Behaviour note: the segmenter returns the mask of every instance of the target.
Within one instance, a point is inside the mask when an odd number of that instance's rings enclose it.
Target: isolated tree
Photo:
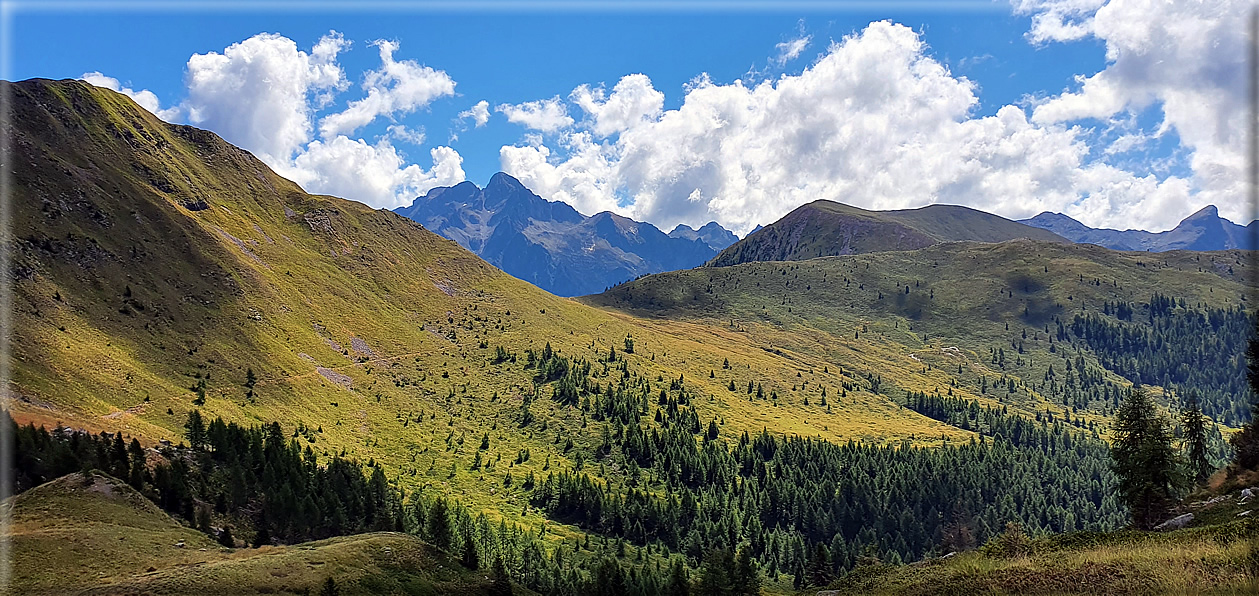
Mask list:
[[[339,596],[340,591],[334,579],[330,576],[325,581],[320,591],[320,596]]]
[[[1143,387],[1136,386],[1116,413],[1111,450],[1114,471],[1118,477],[1119,498],[1129,508],[1134,526],[1143,529],[1151,528],[1166,511],[1182,482],[1178,470],[1180,466],[1167,423],[1157,411],[1155,404]]]
[[[1206,417],[1202,414],[1197,392],[1190,391],[1181,414],[1181,422],[1184,432],[1184,439],[1188,468],[1188,475],[1195,484],[1203,484],[1214,470],[1207,456],[1206,433]]]
[[[188,442],[190,447],[198,450],[203,449],[207,441],[207,432],[205,424],[201,414],[198,410],[191,410],[184,425],[185,431],[184,435]]]

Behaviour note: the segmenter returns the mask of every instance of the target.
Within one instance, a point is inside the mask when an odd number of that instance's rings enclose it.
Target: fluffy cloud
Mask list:
[[[460,112],[457,117],[461,120],[470,119],[474,122],[474,126],[478,128],[485,125],[488,121],[490,116],[488,101],[482,100],[477,103],[467,110]]]
[[[320,133],[326,139],[341,134],[352,134],[378,117],[410,112],[427,105],[437,98],[454,94],[455,82],[444,72],[408,60],[399,62],[393,59],[393,54],[399,47],[396,41],[377,41],[382,64],[381,68],[367,72],[362,87],[367,93],[366,97],[351,102],[344,111],[324,117],[320,124]]]
[[[1163,118],[1156,131],[1134,131],[1119,137],[1117,151],[1145,137],[1176,133],[1181,146],[1189,150],[1188,165],[1192,172],[1193,201],[1170,209],[1168,222],[1210,202],[1219,205],[1222,215],[1238,221],[1250,219],[1245,198],[1246,171],[1245,144],[1247,104],[1246,91],[1246,16],[1254,6],[1252,0],[1202,0],[1197,2],[1065,0],[1024,0],[1015,4],[1016,12],[1032,15],[1033,26],[1028,36],[1035,43],[1060,42],[1092,37],[1105,43],[1107,66],[1094,75],[1077,77],[1079,88],[1036,104],[1032,121],[1046,125],[1090,119],[1124,119],[1143,110],[1160,110]]]
[[[294,41],[279,35],[263,33],[230,46],[221,53],[194,54],[187,63],[186,82],[188,94],[185,104],[190,122],[213,130],[231,142],[249,149],[271,165],[286,163],[311,138],[313,107],[331,102],[330,92],[342,90],[347,86],[343,70],[336,61],[337,55],[349,45],[339,34],[330,34],[322,38],[309,53],[300,51]]]
[[[1190,186],[1177,178],[1140,177],[1090,159],[1081,128],[1032,121],[1020,107],[1005,106],[992,116],[974,119],[975,86],[927,55],[920,36],[905,26],[879,21],[829,47],[825,54],[800,74],[748,86],[740,81],[720,86],[701,76],[688,86],[681,107],[602,127],[597,108],[612,103],[596,101],[582,86],[573,93],[574,102],[591,104],[595,118],[559,136],[553,148],[537,142],[500,149],[501,167],[544,196],[567,201],[586,213],[609,209],[668,229],[679,222],[694,226],[713,220],[741,232],[774,220],[803,203],[824,198],[876,209],[910,208],[936,202],[965,204],[1011,217],[1028,217],[1042,210],[1064,211],[1096,224],[1159,225],[1165,212],[1155,209],[1186,197]],[[619,129],[614,139],[597,140],[612,129]],[[651,88],[645,76],[637,87]]]
[[[527,102],[515,105],[509,104],[501,104],[495,109],[505,115],[510,122],[523,125],[527,128],[549,133],[554,132],[572,125],[574,121],[567,113],[567,108],[557,95],[550,99]]]
[[[177,119],[180,113],[177,107],[161,109],[158,97],[152,92],[147,89],[136,91],[130,88],[123,87],[118,79],[107,76],[97,71],[81,74],[81,79],[93,85],[109,89],[123,94],[129,97],[139,105],[165,121],[173,121]]]
[[[429,151],[434,164],[431,170],[426,171],[414,164],[407,165],[405,160],[392,145],[383,140],[372,145],[360,139],[350,139],[343,135],[339,135],[328,141],[314,141],[294,161],[294,168],[287,174],[306,189],[316,189],[322,193],[355,199],[373,206],[391,208],[407,204],[433,187],[453,185],[463,181],[465,176],[460,155],[449,147],[437,147]]]
[[[345,110],[326,117],[320,123],[321,140],[312,140],[317,111],[328,106],[349,85],[337,58],[350,44],[335,32],[321,38],[309,52],[301,51],[293,40],[274,34],[260,34],[226,48],[223,52],[193,55],[186,66],[187,99],[182,105],[192,123],[209,128],[233,143],[251,151],[275,170],[311,191],[362,201],[375,207],[397,207],[435,186],[458,183],[464,179],[461,156],[447,146],[430,150],[434,165],[428,170],[407,162],[391,143],[391,138],[418,145],[424,134],[397,124],[389,127],[386,135],[373,144],[346,136],[379,117],[409,112],[453,91],[454,81],[443,72],[392,58],[398,44],[378,41],[382,66],[367,73],[363,85],[367,97],[350,102]]]
[[[1032,25],[1027,37],[1037,44],[1049,41],[1071,41],[1080,39],[1090,34],[1093,14],[1108,1],[1106,0],[1011,0],[1017,14],[1028,14],[1032,16]]]
[[[631,74],[622,78],[613,89],[611,95],[606,95],[604,89],[598,88],[591,89],[588,85],[581,85],[570,94],[570,99],[585,111],[592,118],[591,129],[597,136],[604,137],[624,131],[647,120],[655,119],[662,111],[664,100],[664,94],[654,89],[649,78],[642,74]]]

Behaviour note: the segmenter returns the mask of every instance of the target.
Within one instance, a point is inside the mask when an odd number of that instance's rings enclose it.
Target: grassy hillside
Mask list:
[[[946,515],[966,517],[982,537],[1013,517],[1043,529],[1114,526],[1124,515],[1105,490],[1104,445],[1092,436],[1125,383],[1099,340],[1064,339],[1056,324],[1121,300],[1129,316],[1105,314],[1126,330],[1165,310],[1199,326],[1221,322],[1194,352],[1216,364],[1236,323],[1246,268],[1241,253],[1130,255],[1053,243],[939,244],[921,250],[692,270],[652,276],[581,301],[555,297],[505,274],[411,221],[343,199],[308,194],[209,132],[163,123],[122,95],[74,81],[12,83],[14,152],[14,310],[12,416],[20,422],[119,432],[145,441],[179,440],[190,411],[245,425],[280,421],[282,434],[327,461],[332,454],[379,465],[400,490],[453,497],[476,514],[535,530],[550,556],[647,568],[683,552],[693,568],[714,543],[748,549],[762,563],[769,591],[785,591],[815,543],[910,560],[935,550]],[[240,568],[278,590],[260,571],[319,566],[303,547],[266,559],[266,548],[239,556],[239,567],[182,566],[134,590],[176,591],[201,581],[232,583]],[[104,585],[142,580],[110,565],[169,557],[155,550],[75,571]],[[391,536],[368,535],[316,543],[348,564]],[[31,491],[30,511],[48,512],[49,525],[31,531],[75,531],[76,520],[55,514],[56,493]],[[32,587],[53,577],[49,541],[27,561]],[[994,407],[981,416],[957,402],[943,406],[910,393],[959,397]],[[1187,303],[1142,305],[1157,290]],[[163,541],[186,531],[168,524],[150,530]],[[1227,374],[1192,379],[1214,389],[1228,382]],[[994,482],[998,470],[1019,470],[1017,482]],[[929,475],[933,489],[914,488]]]
[[[1024,538],[999,539],[983,548],[940,559],[933,559],[910,565],[874,565],[858,568],[828,587],[837,596],[852,594],[872,595],[893,594],[909,595],[994,593],[999,594],[1254,594],[1259,588],[1259,526],[1253,518],[1214,526],[1179,530],[1163,534],[1132,532],[1095,533],[1081,532],[1028,540]]]
[[[1070,413],[1100,424],[1115,404],[1100,399],[1104,387],[1132,383],[1101,364],[1096,349],[1071,333],[1060,335],[1058,325],[1070,326],[1075,316],[1096,315],[1119,326],[1118,316],[1105,314],[1108,304],[1125,303],[1135,308],[1124,328],[1150,329],[1148,303],[1156,292],[1186,301],[1176,312],[1187,317],[1212,310],[1245,308],[1249,255],[1240,251],[1217,252],[1123,253],[1085,245],[1015,241],[995,244],[947,243],[916,250],[820,258],[797,262],[759,262],[657,274],[582,300],[637,316],[720,325],[753,338],[826,361],[860,363],[864,369],[884,374],[884,384],[903,390],[948,393],[1001,404],[1029,414],[1048,409],[1058,414]],[[1229,368],[1231,387],[1244,387],[1244,338],[1234,338],[1224,353],[1216,333],[1206,326],[1207,332],[1184,341],[1202,341],[1200,353],[1216,353]],[[1244,393],[1219,393],[1211,415],[1235,423],[1247,415],[1249,403]],[[1142,382],[1161,385],[1164,378],[1145,378]]]
[[[657,394],[682,378],[700,424],[715,422],[725,440],[763,431],[881,444],[963,442],[974,434],[918,414],[877,393],[861,389],[832,409],[802,410],[730,393],[727,385],[755,383],[785,396],[797,384],[870,388],[870,381],[855,374],[862,361],[829,360],[721,326],[631,318],[553,296],[505,274],[403,217],[338,198],[308,195],[249,155],[205,131],[163,123],[122,95],[74,81],[29,81],[10,85],[13,96],[14,183],[14,310],[12,414],[18,422],[122,432],[149,445],[160,439],[181,440],[184,422],[193,408],[243,424],[277,421],[322,456],[334,454],[379,462],[404,490],[423,489],[457,498],[477,511],[532,527],[548,526],[547,541],[576,546],[586,535],[572,526],[553,524],[527,507],[528,495],[519,482],[505,487],[503,477],[584,469],[608,483],[625,483],[630,473],[622,466],[597,464],[602,433],[615,427],[582,407],[550,400],[554,383],[534,384],[536,370],[526,368],[526,350],[540,351],[549,343],[561,356],[593,364],[590,380],[605,385],[628,382]],[[532,425],[523,425],[525,396],[532,396]],[[499,347],[511,355],[505,362],[493,359]]]
[[[288,546],[268,546],[256,549],[226,549],[192,528],[183,527],[122,481],[95,472],[89,479],[76,473],[34,488],[5,502],[12,514],[13,589],[22,594],[279,594],[318,593],[327,578],[332,577],[343,594],[487,594],[491,585],[484,574],[467,571],[447,555],[409,535],[398,533],[374,533]]]
[[[711,266],[726,266],[755,261],[794,261],[826,256],[918,249],[938,243],[959,241],[1000,242],[1021,238],[1049,242],[1067,242],[1054,233],[966,207],[953,205],[932,205],[912,210],[871,211],[826,200],[818,200],[795,209],[778,221],[728,247],[710,261]]]

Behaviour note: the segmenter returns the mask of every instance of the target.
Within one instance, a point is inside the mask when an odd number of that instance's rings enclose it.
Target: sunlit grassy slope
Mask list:
[[[594,380],[609,384],[619,373],[602,361],[613,347],[631,373],[650,380],[655,392],[682,376],[702,421],[717,420],[726,440],[761,431],[877,443],[965,441],[973,434],[917,414],[899,405],[906,390],[947,392],[1028,413],[1066,408],[1045,398],[1036,386],[1049,365],[1077,353],[1049,347],[1045,327],[1106,300],[1143,300],[1155,291],[1218,307],[1242,303],[1247,264],[1241,253],[1123,253],[1050,243],[942,244],[915,251],[700,269],[652,276],[581,301],[559,298],[510,277],[409,220],[350,201],[308,194],[210,132],[162,123],[121,95],[74,81],[12,83],[14,168],[14,324],[10,402],[15,419],[178,441],[186,415],[193,408],[240,423],[278,421],[318,452],[378,461],[403,488],[445,493],[479,510],[545,531],[546,540],[576,542],[583,534],[528,510],[519,481],[505,487],[504,476],[579,468],[616,484],[625,480],[617,465],[590,464],[605,424],[550,400],[550,386],[534,387],[523,353],[549,343],[563,355],[593,362]],[[398,536],[330,540],[315,548],[242,553],[142,551],[66,569],[144,590],[178,592],[244,569],[309,568],[319,548],[344,549],[327,560],[357,561]],[[14,543],[29,563],[55,561],[65,539]],[[205,542],[201,535],[166,524],[144,529],[134,535]],[[55,520],[55,495],[32,492],[30,519]],[[158,572],[149,580],[114,565],[149,559]],[[23,582],[46,587],[56,567],[33,565]],[[521,427],[523,397],[535,390],[534,423]],[[490,437],[483,470],[470,469],[484,434]],[[1020,380],[1013,392],[991,388],[1002,377]],[[1005,346],[1005,368],[992,362],[988,349]],[[1101,407],[1074,413],[1097,422],[1106,411]],[[191,555],[239,560],[228,568]],[[519,358],[493,364],[497,347]],[[1010,347],[1027,330],[1024,355]],[[245,383],[250,368],[258,378],[250,393]]]
[[[228,549],[207,538],[205,534],[179,524],[122,481],[98,473],[89,478],[76,473],[35,488],[4,503],[12,511],[13,589],[22,594],[272,594],[318,593],[328,577],[332,577],[343,594],[486,594],[491,584],[485,573],[469,572],[445,554],[409,535],[398,533],[373,533],[289,546],[269,546],[257,549]],[[529,593],[517,586],[516,593]]]
[[[858,568],[829,587],[836,596],[896,594],[908,595],[1041,594],[1255,594],[1259,589],[1259,525],[1252,518],[1220,525],[1187,529],[1161,534],[1126,531],[1107,533],[1079,532],[1029,540],[1024,548],[1006,552],[998,543],[943,559],[934,559],[910,565],[876,565]]]
[[[1189,306],[1233,307],[1246,305],[1249,256],[1241,251],[1208,252],[1122,253],[1093,246],[1017,240],[1000,243],[944,243],[917,250],[819,258],[796,262],[757,262],[655,274],[582,299],[587,303],[670,324],[679,320],[737,331],[755,342],[775,345],[823,361],[859,363],[863,370],[877,371],[892,389],[960,394],[1025,412],[1066,410],[1066,405],[1046,398],[1045,376],[1052,364],[1059,379],[1070,369],[1065,362],[1083,356],[1088,370],[1096,370],[1115,383],[1130,383],[1101,368],[1090,350],[1051,339],[1060,321],[1068,325],[1076,314],[1100,311],[1104,301],[1146,303],[1154,292],[1185,299]],[[1093,404],[1077,414],[1100,423],[1106,410],[1103,404]],[[1017,378],[1015,391],[991,389],[994,380]],[[993,361],[998,349],[1005,352],[1004,366]]]
[[[525,514],[519,483],[504,488],[503,476],[577,467],[598,446],[603,423],[585,420],[580,410],[556,405],[544,385],[531,409],[539,423],[520,428],[522,396],[535,390],[522,355],[549,343],[566,356],[594,361],[614,347],[632,373],[649,379],[657,390],[681,376],[697,395],[701,421],[716,419],[731,440],[746,430],[876,442],[966,440],[971,434],[917,414],[870,390],[869,372],[890,376],[905,358],[889,348],[867,354],[868,341],[843,353],[788,345],[782,338],[719,325],[639,319],[556,297],[500,272],[454,244],[395,214],[337,198],[308,195],[249,155],[205,131],[162,123],[124,96],[74,81],[13,83],[15,168],[14,223],[16,231],[12,406],[18,421],[125,432],[147,441],[176,440],[204,381],[204,413],[243,423],[278,421],[322,452],[380,461],[406,490],[427,486],[516,521],[541,525],[537,513]],[[834,397],[846,383],[850,389],[828,409],[796,398],[826,386]],[[486,469],[472,473],[470,465],[484,433],[491,437]],[[521,357],[516,362],[490,363],[499,346]],[[250,399],[245,384],[249,368],[258,378]],[[745,391],[749,381],[763,387],[765,400]],[[607,367],[595,364],[596,380],[611,380]],[[527,447],[532,458],[516,465],[517,452]],[[559,527],[550,536],[573,537],[575,531]],[[634,354],[625,354],[625,338],[634,340]],[[615,481],[616,467],[599,472]]]

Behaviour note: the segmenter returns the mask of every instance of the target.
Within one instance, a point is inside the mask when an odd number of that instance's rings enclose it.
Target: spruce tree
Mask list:
[[[1156,523],[1173,501],[1181,482],[1177,455],[1171,444],[1172,439],[1167,423],[1156,410],[1155,404],[1143,387],[1136,386],[1124,401],[1116,415],[1111,450],[1114,471],[1118,477],[1119,498],[1129,509],[1135,527],[1147,530]]]
[[[685,568],[682,563],[681,559],[675,558],[671,566],[666,592],[666,596],[690,596],[690,582]]]
[[[1184,440],[1187,458],[1189,476],[1195,484],[1203,484],[1214,470],[1207,457],[1206,432],[1206,418],[1202,413],[1196,391],[1190,391],[1181,415],[1181,421],[1184,431]]]
[[[264,515],[260,515],[259,519],[255,525],[255,536],[251,545],[254,548],[259,548],[262,546],[270,545],[271,538],[267,521]]]
[[[128,478],[128,483],[137,490],[142,490],[145,480],[145,476],[147,472],[147,459],[144,451],[137,439],[133,438],[128,448],[128,453],[131,463]]]
[[[700,578],[697,592],[702,596],[725,596],[731,593],[733,588],[734,563],[732,553],[727,549],[719,549],[708,552],[700,571]]]
[[[734,593],[743,596],[755,596],[760,593],[761,583],[760,571],[756,563],[752,560],[750,548],[746,547],[740,550],[735,563],[734,574]]]
[[[193,449],[201,449],[205,446],[207,439],[207,433],[204,421],[199,410],[191,410],[184,426],[185,430],[185,437]]]
[[[830,583],[832,576],[830,557],[827,547],[822,543],[819,542],[815,547],[814,551],[809,561],[806,571],[806,579],[811,586],[821,587]]]
[[[442,550],[449,550],[451,543],[451,530],[447,504],[444,498],[439,497],[434,502],[428,513],[428,525],[426,531],[426,537],[430,543]]]
[[[218,536],[218,541],[220,545],[229,548],[235,548],[235,541],[231,531],[230,526],[225,526],[220,532]]]
[[[480,562],[476,543],[470,525],[465,525],[462,534],[463,549],[461,558],[461,562],[464,567],[471,570],[477,570],[480,566]]]
[[[489,592],[493,596],[512,596],[513,590],[501,555],[495,559],[491,572],[491,584]]]

